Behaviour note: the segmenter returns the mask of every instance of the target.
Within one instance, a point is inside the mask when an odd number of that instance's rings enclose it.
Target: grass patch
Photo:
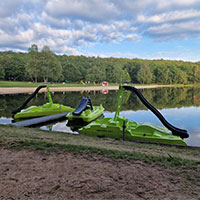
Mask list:
[[[44,84],[46,83],[40,83],[28,82],[12,81],[0,81],[0,87],[37,87]],[[82,87],[97,86],[101,86],[101,84],[89,84],[73,83],[49,83],[47,84],[51,87]],[[108,84],[111,86],[117,85],[118,84],[110,83]]]
[[[110,150],[102,148],[91,147],[79,145],[63,144],[58,144],[54,143],[54,144],[48,142],[42,141],[26,140],[22,140],[24,141],[17,141],[13,142],[9,145],[11,148],[18,147],[22,148],[27,147],[36,150],[41,150],[49,152],[52,151],[67,151],[79,153],[83,153],[90,154],[90,153],[100,155],[107,157],[116,159],[137,160],[142,161],[146,163],[152,164],[156,164],[161,166],[170,167],[192,168],[198,167],[198,163],[194,161],[184,159],[176,157],[173,157],[170,155],[167,157],[148,155],[143,153],[137,152],[131,151],[133,152],[127,152],[115,150]]]
[[[36,87],[40,85],[41,84],[33,83],[24,82],[16,81],[0,81],[0,87]]]
[[[0,87],[37,87],[46,83],[36,83],[32,82],[14,81],[0,81]],[[84,84],[86,85],[79,83],[49,83],[47,84],[51,87],[84,87],[97,86],[101,86],[101,84]],[[200,85],[198,84],[186,84],[188,85],[180,84],[172,84],[171,87],[200,87]],[[134,86],[144,86],[151,85],[153,84],[134,84]],[[120,84],[113,83],[109,83],[109,86],[117,86]],[[157,85],[159,85],[158,83]]]
[[[66,133],[60,132],[56,132],[46,131],[38,129],[33,128],[17,127],[12,126],[0,125],[0,146],[8,148],[16,147],[23,148],[25,147],[37,150],[52,151],[61,151],[65,150],[80,153],[84,153],[88,154],[92,153],[112,158],[120,159],[133,160],[138,160],[146,162],[146,163],[155,164],[167,167],[172,167],[189,168],[200,167],[200,160],[199,158],[200,148],[195,148],[181,147],[161,145],[142,143],[138,143],[127,141],[117,140],[106,138],[100,138],[83,135],[71,135]]]

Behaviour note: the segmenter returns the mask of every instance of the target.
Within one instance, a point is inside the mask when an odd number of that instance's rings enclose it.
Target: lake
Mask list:
[[[167,88],[145,89],[140,90],[145,98],[155,107],[160,111],[169,123],[179,128],[186,129],[191,137],[185,139],[186,143],[191,146],[200,146],[200,88],[181,87],[183,88]],[[75,108],[79,103],[82,96],[90,96],[94,105],[103,105],[105,109],[104,116],[107,117],[113,117],[115,113],[118,95],[118,91],[84,91],[80,92],[56,92],[52,93],[52,98],[54,103],[58,103],[70,106]],[[139,123],[144,122],[150,122],[158,125],[162,125],[155,115],[143,105],[135,94],[128,92],[124,92],[120,115],[126,117],[131,120]],[[20,106],[28,98],[30,94],[14,94],[10,95],[0,95],[0,124],[8,124],[12,122],[12,116],[11,111]],[[66,126],[67,120],[53,124],[42,126],[41,129],[46,130],[50,129],[54,131],[73,132],[69,126]],[[48,98],[46,93],[39,93],[27,106],[36,105],[41,105],[47,102]]]

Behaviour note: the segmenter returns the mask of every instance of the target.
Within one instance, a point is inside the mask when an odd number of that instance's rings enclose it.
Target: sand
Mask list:
[[[93,86],[91,87],[52,87],[50,88],[51,92],[62,91],[96,91],[101,90],[99,91],[108,90],[118,90],[119,86]],[[36,88],[34,87],[12,87],[14,88],[8,87],[1,87],[0,90],[0,94],[9,94],[26,93],[32,93],[34,92]],[[168,85],[150,85],[146,86],[137,86],[135,87],[139,89],[152,88],[167,87],[171,87]],[[39,91],[42,92],[46,91],[46,89],[44,88]]]
[[[170,170],[166,168],[148,164],[140,161],[130,161],[115,159],[110,159],[105,157],[92,154],[82,154],[66,152],[65,151],[48,153],[43,151],[37,151],[26,149],[7,149],[0,146],[0,199],[3,200],[37,200],[64,200],[68,199],[79,200],[142,200],[200,200],[200,182],[192,182],[191,170],[177,169]]]

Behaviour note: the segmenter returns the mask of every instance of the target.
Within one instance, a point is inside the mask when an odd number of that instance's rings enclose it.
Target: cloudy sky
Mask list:
[[[33,44],[37,44],[40,50],[45,45],[49,46],[51,50],[57,54],[78,55],[108,57],[119,57],[153,59],[157,59],[161,58],[166,59],[196,61],[200,61],[200,0],[100,0],[0,0],[0,51],[4,51],[9,50],[27,52],[27,49]]]

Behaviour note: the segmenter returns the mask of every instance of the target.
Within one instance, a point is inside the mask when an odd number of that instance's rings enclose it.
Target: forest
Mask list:
[[[8,51],[4,52],[0,52],[0,80],[20,81],[41,82],[55,82],[78,83],[100,83],[103,81],[107,81],[110,83],[116,83],[131,82],[137,84],[196,84],[200,83],[200,62],[188,62],[172,60],[165,60],[161,59],[157,60],[149,60],[134,58],[135,59],[121,58],[115,58],[111,57],[109,58],[93,57],[79,56],[57,55],[51,51],[48,46],[44,46],[40,52],[37,45],[33,44],[25,53]]]

